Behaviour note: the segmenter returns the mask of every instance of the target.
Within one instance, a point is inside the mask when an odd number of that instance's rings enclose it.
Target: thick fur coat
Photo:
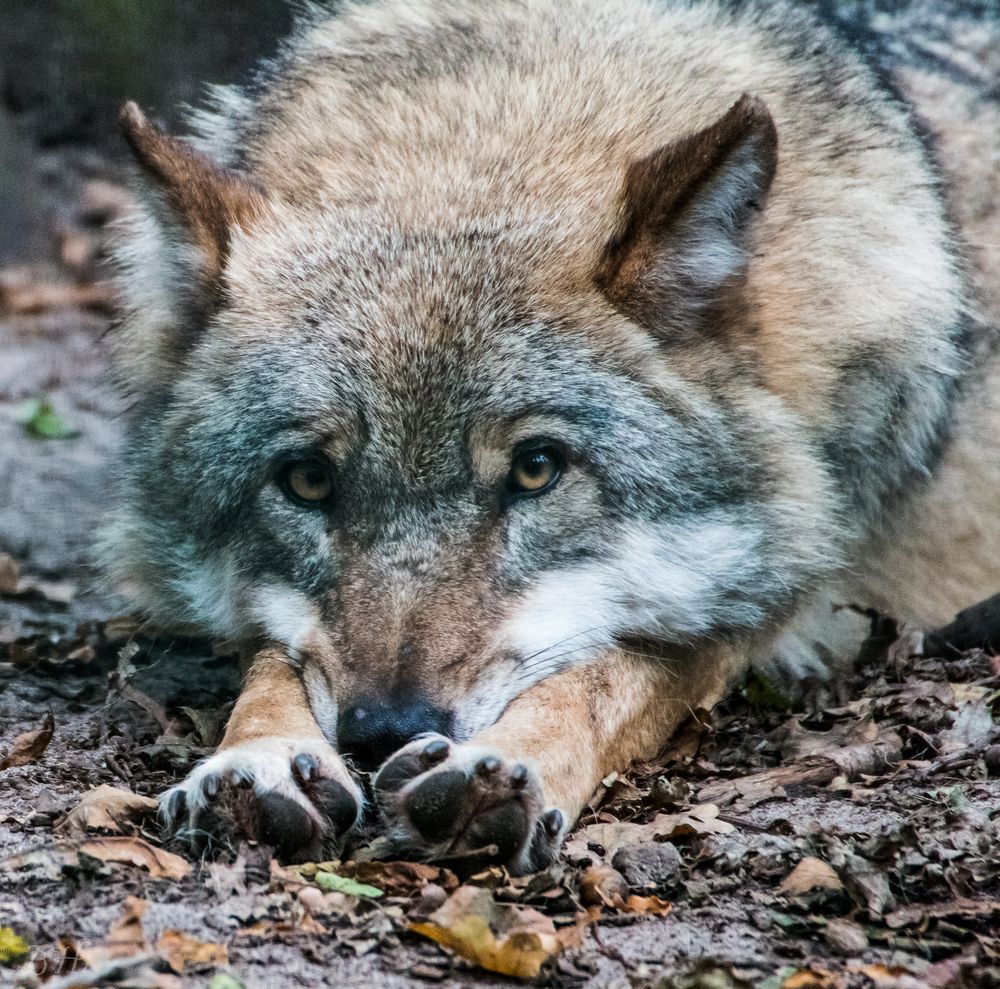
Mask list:
[[[250,87],[218,91],[188,143],[162,134],[131,105],[122,120],[148,181],[148,209],[134,221],[120,253],[125,314],[117,339],[119,370],[136,397],[121,506],[108,528],[106,560],[156,620],[240,643],[254,659],[222,750],[170,797],[170,811],[192,828],[228,773],[255,780],[265,831],[273,794],[305,813],[309,843],[342,836],[361,801],[337,749],[372,766],[401,747],[375,780],[388,832],[414,853],[435,854],[491,843],[518,869],[542,860],[603,775],[657,749],[689,707],[713,702],[751,661],[787,685],[814,678],[858,646],[867,607],[929,625],[1000,588],[994,298],[983,301],[933,159],[909,108],[850,43],[801,4],[660,0],[378,0],[313,10]],[[551,483],[538,493],[512,484],[524,455],[555,465]],[[324,497],[288,496],[288,472],[305,469]],[[337,782],[339,818],[309,789],[317,777]],[[449,812],[429,825],[426,795],[444,788]]]

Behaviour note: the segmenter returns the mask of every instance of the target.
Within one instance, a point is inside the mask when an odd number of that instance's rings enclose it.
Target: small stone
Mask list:
[[[622,874],[632,890],[650,890],[679,884],[681,872],[681,858],[676,848],[671,843],[646,843],[620,848],[615,854],[612,861],[613,868]]]
[[[868,939],[861,925],[854,921],[842,918],[836,918],[829,922],[824,932],[824,937],[831,950],[845,957],[854,957],[859,955],[868,947]]]

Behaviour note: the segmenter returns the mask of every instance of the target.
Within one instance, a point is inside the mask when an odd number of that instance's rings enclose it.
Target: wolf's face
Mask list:
[[[225,283],[136,405],[126,499],[114,532],[117,569],[158,619],[234,640],[277,639],[302,667],[314,708],[332,733],[348,711],[417,711],[411,728],[435,727],[464,739],[491,722],[527,686],[611,647],[670,649],[759,629],[783,614],[817,571],[826,548],[823,486],[801,423],[755,382],[751,353],[708,331],[690,298],[705,285],[683,285],[684,272],[628,291],[649,244],[626,225],[576,279],[563,242],[540,225],[525,231],[488,218],[442,231],[399,231],[350,214],[288,222],[278,208],[226,239]],[[691,330],[668,341],[644,324],[640,304],[644,292]],[[738,265],[736,237],[722,230],[712,250],[701,244],[701,270]]]

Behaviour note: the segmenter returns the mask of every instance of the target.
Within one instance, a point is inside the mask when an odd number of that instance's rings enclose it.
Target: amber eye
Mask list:
[[[565,466],[565,459],[560,451],[553,447],[547,446],[528,449],[515,454],[508,478],[508,484],[512,493],[532,495],[541,493],[551,487],[559,478]]]
[[[292,500],[300,504],[314,506],[327,500],[333,492],[333,480],[331,467],[327,462],[317,457],[312,457],[289,462],[279,474],[279,483],[286,495]]]

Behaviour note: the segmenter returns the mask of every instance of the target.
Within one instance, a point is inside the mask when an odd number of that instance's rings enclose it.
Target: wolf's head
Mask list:
[[[132,106],[123,114],[126,133],[151,182],[152,206],[131,237],[120,367],[135,396],[124,503],[111,528],[107,560],[159,622],[234,640],[277,639],[302,667],[318,715],[331,735],[359,710],[380,712],[389,737],[436,726],[462,739],[495,720],[510,700],[531,684],[609,648],[666,649],[757,631],[784,614],[822,568],[832,529],[826,485],[800,421],[757,380],[745,279],[758,216],[777,167],[775,126],[762,103],[745,97],[711,126],[615,169],[615,187],[597,188],[582,207],[493,201],[490,207],[422,218],[376,202],[295,203],[160,132]]]

